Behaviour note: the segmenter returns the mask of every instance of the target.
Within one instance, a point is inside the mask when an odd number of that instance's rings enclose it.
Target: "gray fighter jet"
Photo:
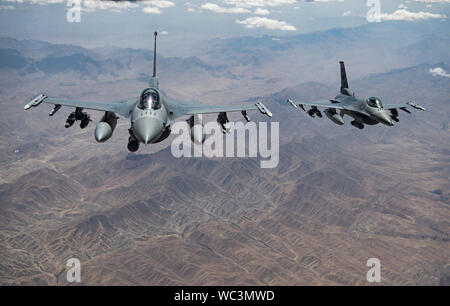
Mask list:
[[[272,117],[272,113],[260,102],[254,104],[244,105],[210,106],[171,99],[159,88],[159,82],[156,76],[156,44],[157,32],[154,32],[154,49],[153,74],[149,83],[149,87],[144,89],[137,98],[124,99],[107,102],[92,102],[51,98],[44,94],[40,94],[24,106],[25,110],[35,107],[43,102],[55,105],[48,116],[52,116],[63,106],[75,107],[75,111],[70,114],[66,121],[65,127],[67,128],[73,125],[76,121],[80,121],[80,127],[85,128],[91,120],[89,115],[82,110],[87,109],[105,112],[95,130],[95,140],[101,143],[109,139],[112,135],[117,123],[118,115],[125,117],[129,122],[131,126],[129,130],[128,150],[134,152],[138,150],[140,143],[148,144],[161,142],[171,134],[170,124],[177,118],[186,115],[190,116],[187,122],[190,126],[191,140],[196,143],[203,143],[205,139],[204,129],[199,114],[214,113],[219,113],[217,120],[221,126],[224,133],[230,132],[230,127],[227,112],[235,112],[240,111],[246,120],[250,121],[247,110],[258,110],[263,114]]]
[[[425,108],[411,102],[407,102],[402,104],[383,104],[379,98],[375,97],[371,97],[364,99],[356,97],[349,89],[344,62],[340,61],[341,83],[340,93],[334,99],[312,102],[300,102],[298,105],[302,110],[307,112],[312,118],[316,115],[321,118],[322,114],[318,107],[322,107],[327,108],[323,111],[327,117],[336,124],[340,125],[344,125],[344,115],[348,115],[354,119],[351,124],[360,129],[364,129],[364,124],[369,125],[375,125],[379,123],[390,126],[394,125],[393,121],[399,122],[397,109],[410,113],[407,107],[411,107],[425,112]],[[297,109],[295,102],[290,98],[286,101]],[[312,107],[306,111],[305,106],[307,105]]]

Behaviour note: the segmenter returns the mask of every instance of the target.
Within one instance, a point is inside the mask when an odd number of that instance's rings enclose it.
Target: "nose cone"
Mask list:
[[[393,126],[394,125],[392,120],[386,111],[382,111],[377,114],[377,116],[378,120],[382,123],[389,126]]]
[[[135,135],[139,140],[145,144],[151,143],[157,139],[161,135],[163,130],[163,126],[162,122],[155,118],[144,117],[137,120],[133,123],[133,130]]]

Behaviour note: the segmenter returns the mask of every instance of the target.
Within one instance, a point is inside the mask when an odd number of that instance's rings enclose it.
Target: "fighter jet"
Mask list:
[[[75,111],[68,116],[65,124],[66,128],[72,126],[76,121],[80,121],[80,128],[85,128],[91,120],[89,115],[82,110],[86,109],[104,111],[104,115],[95,128],[95,140],[100,143],[107,141],[112,135],[117,124],[118,114],[130,122],[128,145],[128,150],[134,153],[138,150],[140,143],[151,144],[161,142],[171,134],[171,123],[176,119],[182,116],[189,115],[187,122],[190,128],[191,140],[195,143],[202,144],[205,140],[205,134],[199,114],[214,113],[219,113],[217,121],[222,128],[222,132],[226,133],[230,132],[230,127],[227,112],[235,112],[240,111],[246,120],[250,121],[247,110],[257,110],[272,118],[272,114],[261,101],[255,104],[219,106],[210,106],[177,100],[168,97],[159,87],[159,81],[156,75],[156,44],[157,32],[154,32],[154,49],[153,74],[149,82],[149,87],[144,89],[137,98],[132,98],[106,102],[92,102],[51,98],[44,94],[40,94],[24,106],[25,111],[42,103],[54,104],[54,107],[48,115],[53,116],[62,106],[75,107]]]
[[[334,99],[312,102],[301,102],[297,105],[312,117],[316,115],[321,118],[322,114],[318,107],[322,107],[327,108],[323,111],[327,117],[336,124],[340,125],[344,125],[344,115],[348,115],[354,119],[351,124],[359,129],[363,129],[365,125],[375,125],[379,123],[389,126],[393,126],[394,122],[399,122],[397,108],[408,113],[412,113],[406,108],[409,107],[425,111],[425,108],[411,102],[407,102],[402,104],[383,104],[379,98],[375,97],[370,97],[366,99],[356,97],[354,93],[350,91],[347,78],[344,62],[340,61],[341,83],[340,93]],[[297,108],[293,100],[289,98],[287,103]],[[311,106],[310,110],[306,110],[305,106]]]

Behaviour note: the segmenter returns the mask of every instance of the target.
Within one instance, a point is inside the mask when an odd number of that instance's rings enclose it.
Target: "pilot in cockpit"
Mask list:
[[[147,89],[142,93],[141,98],[139,105],[140,110],[141,109],[151,109],[155,110],[160,108],[160,99],[159,95],[157,91],[151,89]]]
[[[382,103],[380,99],[376,97],[370,97],[367,101],[368,106],[376,108],[381,108],[379,109],[383,108],[383,107]]]

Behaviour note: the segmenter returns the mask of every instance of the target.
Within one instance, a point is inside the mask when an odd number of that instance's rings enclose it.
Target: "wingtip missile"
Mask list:
[[[427,109],[419,105],[412,102],[413,101],[409,101],[405,104],[407,104],[416,109],[424,111]]]
[[[31,108],[31,107],[35,107],[42,103],[47,97],[47,96],[43,94],[40,94],[34,98],[28,103],[24,106],[24,110],[27,110]]]
[[[287,100],[287,104],[288,103],[295,108],[297,108],[297,106],[291,98],[288,98]]]
[[[273,115],[272,114],[264,104],[260,101],[255,104],[255,105],[261,113],[266,115],[271,118],[272,118]]]

